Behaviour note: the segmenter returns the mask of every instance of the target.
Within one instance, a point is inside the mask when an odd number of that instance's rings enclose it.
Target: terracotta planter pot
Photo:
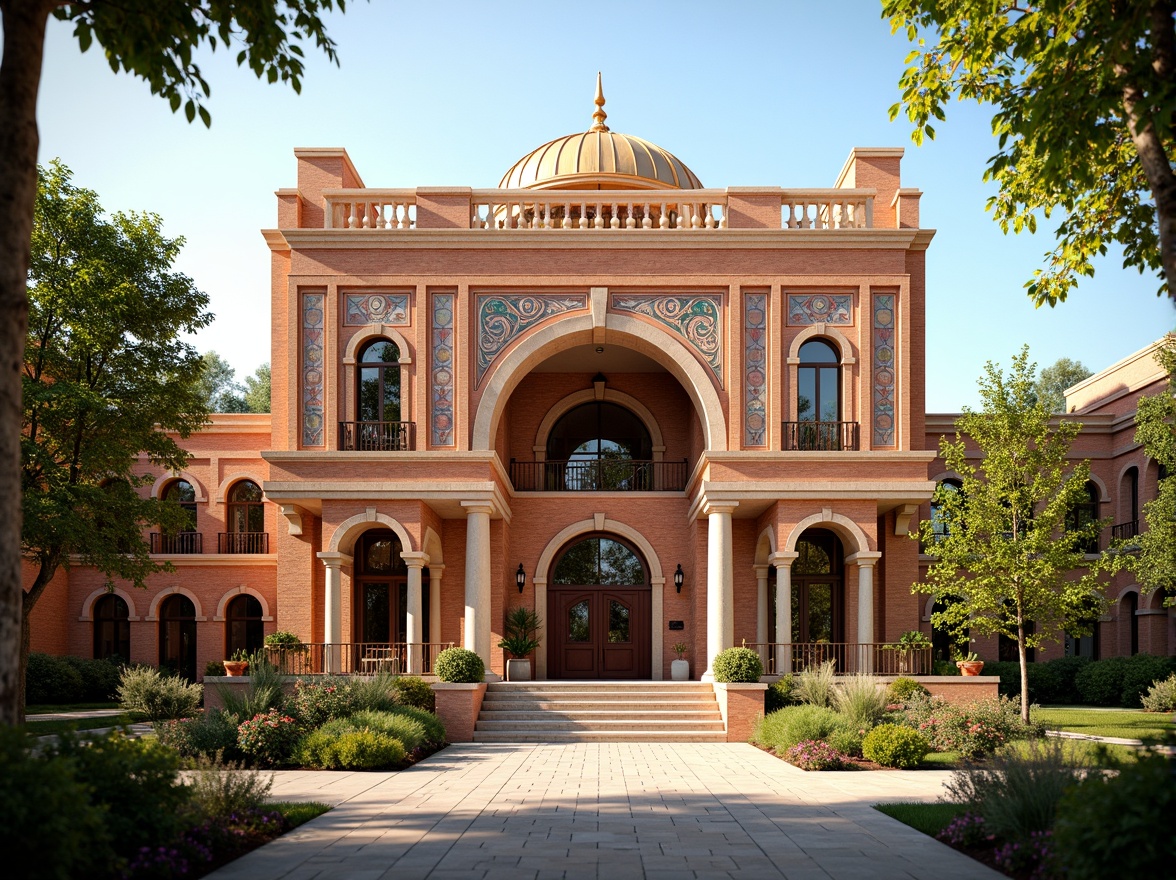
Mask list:
[[[955,664],[963,676],[979,676],[984,666],[984,661],[959,661]]]
[[[226,675],[231,677],[242,676],[246,674],[249,664],[247,661],[235,661],[225,660],[223,663]]]

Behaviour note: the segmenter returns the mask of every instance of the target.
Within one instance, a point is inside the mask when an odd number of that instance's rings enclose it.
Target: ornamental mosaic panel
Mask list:
[[[873,446],[894,446],[895,409],[894,405],[896,360],[895,353],[895,313],[896,297],[892,294],[875,294],[873,301]]]
[[[587,298],[585,294],[568,296],[541,296],[521,294],[494,294],[477,296],[478,332],[477,379],[479,383],[497,356],[514,340],[529,328],[550,317],[570,311],[587,308]]]
[[[722,298],[718,295],[622,295],[613,297],[612,306],[617,311],[643,315],[653,319],[683,338],[690,346],[696,350],[714,374],[720,387],[723,387],[722,366]]]
[[[376,293],[346,293],[344,300],[344,326],[364,326],[375,323],[390,325],[406,326],[409,322],[408,317],[409,294],[405,293],[398,294]]]
[[[324,446],[324,309],[325,294],[320,293],[302,294],[302,446]]]
[[[432,447],[453,446],[454,404],[453,406],[455,384],[454,365],[454,294],[432,294],[432,327],[430,368],[431,372],[431,409],[430,422]]]
[[[788,304],[788,317],[787,322],[789,326],[803,326],[821,323],[834,326],[848,326],[853,324],[852,312],[853,294],[789,294],[787,298]]]
[[[767,294],[749,294],[744,297],[744,446],[765,446],[767,385],[766,336]]]

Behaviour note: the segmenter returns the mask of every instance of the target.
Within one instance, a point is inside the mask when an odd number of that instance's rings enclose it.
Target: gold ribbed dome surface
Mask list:
[[[692,171],[672,153],[641,138],[612,131],[603,123],[606,117],[600,77],[598,73],[594,123],[589,131],[557,138],[537,148],[516,162],[500,181],[499,188],[564,189],[647,189],[662,188],[701,189],[702,184]]]

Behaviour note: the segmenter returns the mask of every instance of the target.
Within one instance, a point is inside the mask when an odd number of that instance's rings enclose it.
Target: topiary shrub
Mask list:
[[[887,692],[887,697],[890,702],[900,704],[908,702],[913,696],[926,697],[930,695],[929,690],[916,680],[908,677],[898,677],[890,685]]]
[[[42,704],[56,704],[78,702],[82,699],[85,689],[85,684],[79,672],[60,657],[37,652],[29,654],[26,675],[26,703],[31,705]]]
[[[796,705],[798,701],[794,695],[795,680],[791,674],[784,674],[776,681],[769,684],[765,694],[765,715],[791,705]]]
[[[862,753],[865,758],[884,766],[904,769],[917,766],[930,750],[930,745],[925,737],[908,727],[895,724],[882,724],[870,731],[865,737],[862,744]]]
[[[1037,702],[1045,704],[1065,704],[1069,705],[1079,703],[1081,699],[1076,683],[1076,676],[1092,662],[1088,657],[1060,657],[1043,664],[1053,672],[1053,693],[1039,695]]]
[[[434,666],[435,673],[440,681],[454,683],[479,683],[484,680],[485,666],[481,657],[473,651],[464,648],[455,647],[444,650],[439,653]]]
[[[188,717],[196,714],[204,691],[201,685],[189,682],[177,676],[165,676],[152,666],[126,667],[122,672],[117,692],[118,701],[127,711],[140,713],[153,722]]]
[[[1162,681],[1158,681],[1153,684],[1146,695],[1142,699],[1142,704],[1145,710],[1153,712],[1176,712],[1176,672],[1168,678]]]
[[[428,682],[417,676],[402,676],[394,680],[393,686],[400,704],[413,707],[431,712],[435,710],[435,694]]]
[[[750,648],[737,647],[721,651],[714,658],[712,671],[716,682],[725,683],[757,683],[763,672],[762,662],[758,654]]]
[[[121,666],[113,661],[67,656],[60,659],[79,673],[83,684],[82,700],[88,702],[104,702],[113,700],[120,680]]]

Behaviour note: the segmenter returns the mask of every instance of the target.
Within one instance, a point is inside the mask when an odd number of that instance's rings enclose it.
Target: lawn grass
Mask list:
[[[53,714],[65,712],[89,710],[110,710],[117,713],[120,709],[120,704],[116,702],[95,702],[93,703],[49,704],[37,704],[27,705],[25,709],[26,716],[41,714]]]
[[[1167,732],[1176,731],[1173,714],[1153,713],[1130,710],[1091,710],[1079,708],[1035,708],[1032,713],[1032,721],[1044,724],[1047,729],[1064,731],[1096,736],[1137,739],[1160,738]]]
[[[920,765],[920,769],[953,769],[963,761],[962,755],[958,752],[931,752],[926,755]]]
[[[115,727],[134,723],[136,719],[129,714],[124,713],[115,715],[67,720],[56,720],[38,721],[34,719],[26,720],[25,728],[28,733],[35,736],[54,735],[73,730],[89,730]]]
[[[936,802],[938,803],[891,803],[875,805],[875,809],[923,833],[933,837],[950,823],[954,818],[965,810],[965,806],[960,804]]]
[[[289,823],[292,829],[332,809],[329,805],[319,802],[301,802],[279,801],[268,805],[282,814]]]

